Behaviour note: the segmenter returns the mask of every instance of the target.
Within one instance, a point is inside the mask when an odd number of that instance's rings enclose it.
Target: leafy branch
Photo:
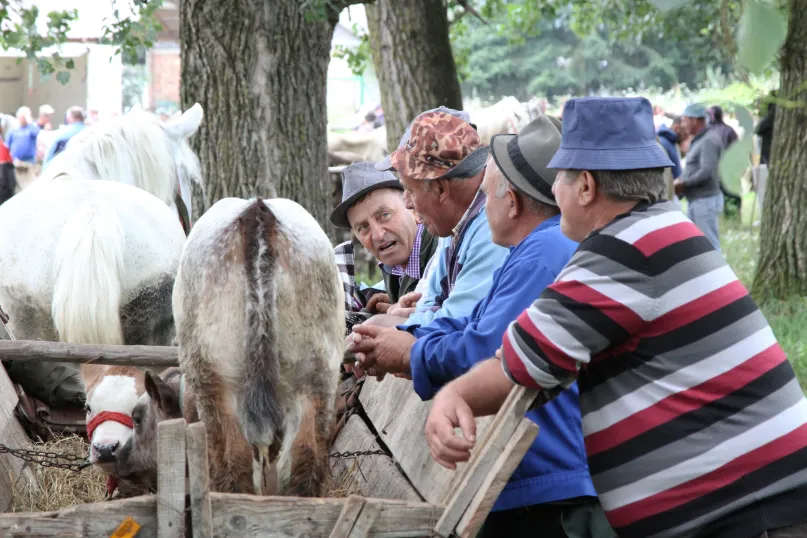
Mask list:
[[[74,60],[62,58],[59,48],[69,40],[67,35],[73,23],[78,20],[79,13],[77,9],[50,12],[45,15],[46,31],[42,36],[38,25],[42,14],[37,6],[25,7],[20,0],[0,0],[0,45],[4,50],[15,49],[22,51],[28,60],[35,63],[40,73],[46,77],[54,74],[61,84],[68,84],[70,77],[70,72],[75,66]],[[98,43],[116,46],[115,54],[121,54],[125,62],[134,63],[140,50],[153,46],[157,33],[161,28],[156,16],[157,10],[162,6],[162,0],[126,0],[132,14],[122,17],[117,0],[110,0],[115,18],[103,26],[103,35],[98,39]],[[49,54],[42,53],[52,47],[57,49]],[[23,58],[17,58],[17,64],[21,63]]]

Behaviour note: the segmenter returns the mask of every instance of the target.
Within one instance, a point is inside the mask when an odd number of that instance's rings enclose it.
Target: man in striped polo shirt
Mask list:
[[[721,255],[693,223],[663,197],[663,168],[671,165],[654,140],[650,103],[644,98],[582,98],[566,102],[561,146],[549,166],[560,170],[553,190],[562,213],[562,232],[581,245],[554,283],[508,327],[497,355],[446,386],[436,396],[425,431],[434,459],[448,467],[469,457],[475,434],[473,415],[493,414],[516,383],[540,389],[541,401],[549,400],[578,378],[583,430],[592,480],[610,523],[620,537],[684,537],[779,538],[807,535],[807,403],[790,364],[761,312]],[[454,426],[461,427],[464,439],[454,435]]]

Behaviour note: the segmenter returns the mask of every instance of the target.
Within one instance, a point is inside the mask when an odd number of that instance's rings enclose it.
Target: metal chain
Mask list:
[[[66,469],[71,471],[78,472],[92,465],[84,457],[71,454],[59,454],[52,452],[38,451],[26,449],[12,449],[0,443],[0,454],[5,453],[12,455],[30,463],[35,463],[45,467],[50,467]],[[57,460],[65,460],[72,463],[65,463]]]
[[[344,459],[357,457],[379,455],[388,456],[387,452],[383,450],[370,450],[366,451],[360,451],[352,452],[348,451],[344,452],[334,452],[329,454],[329,457],[334,458],[342,458]]]

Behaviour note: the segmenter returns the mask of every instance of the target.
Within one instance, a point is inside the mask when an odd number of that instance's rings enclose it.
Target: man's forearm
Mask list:
[[[503,371],[501,363],[497,358],[491,358],[480,363],[468,372],[449,384],[470,406],[475,416],[483,416],[495,414],[504,402],[512,389],[515,385],[509,380]]]

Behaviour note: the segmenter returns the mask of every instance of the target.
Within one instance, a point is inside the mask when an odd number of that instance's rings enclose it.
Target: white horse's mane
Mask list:
[[[170,206],[174,204],[181,176],[188,189],[193,182],[203,188],[199,160],[186,141],[196,130],[202,118],[202,107],[197,104],[179,117],[163,123],[155,116],[135,109],[122,116],[99,122],[82,130],[72,138],[65,148],[43,171],[37,182],[55,179],[87,179],[106,180],[129,184],[151,193]]]

